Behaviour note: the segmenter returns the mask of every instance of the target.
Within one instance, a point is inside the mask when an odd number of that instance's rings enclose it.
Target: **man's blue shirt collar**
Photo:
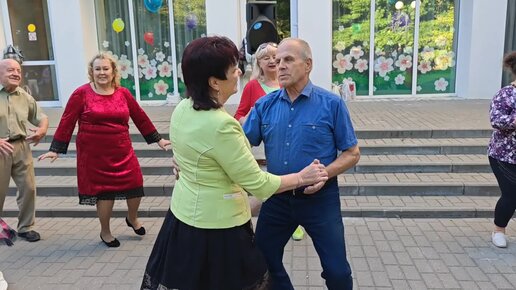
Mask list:
[[[307,84],[303,89],[300,94],[300,96],[303,96],[310,97],[312,92],[314,88],[314,86],[310,80],[309,80]],[[279,97],[285,100],[290,101],[290,99],[285,88],[282,88]]]

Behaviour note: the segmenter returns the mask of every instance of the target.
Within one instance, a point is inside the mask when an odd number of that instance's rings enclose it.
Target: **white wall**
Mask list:
[[[503,53],[504,47],[506,18],[507,0],[479,0],[471,1],[467,0],[461,2],[459,21],[459,36],[457,60],[457,80],[456,91],[459,97],[470,99],[489,99],[501,86]]]
[[[332,35],[332,1],[298,0],[298,37],[308,42],[312,50],[313,58],[313,69],[310,78],[315,85],[331,90],[331,79],[332,63],[331,59]]]
[[[49,0],[49,15],[52,31],[52,36],[56,61],[58,90],[62,105],[64,106],[68,100],[71,93],[79,86],[88,81],[86,63],[91,56],[89,52],[93,44],[84,42],[86,40],[91,41],[90,34],[85,32],[90,28],[95,26],[95,18],[90,18],[93,12],[88,10],[93,8],[93,0]]]
[[[6,40],[4,24],[4,19],[1,19],[2,18],[4,17],[4,14],[7,15],[7,12],[2,9],[4,8],[1,2],[0,5],[0,44],[0,51],[1,53],[6,46],[7,45]]]
[[[98,45],[97,31],[95,9],[94,0],[77,0],[80,1],[82,34],[84,55],[85,57],[83,60],[83,66],[86,73],[87,66],[92,57],[99,52]]]
[[[230,38],[235,44],[239,48],[245,35],[246,22],[245,15],[245,0],[206,0],[206,10],[207,32],[208,35],[221,35]],[[241,96],[241,91],[239,91],[228,100],[226,104],[238,104]]]

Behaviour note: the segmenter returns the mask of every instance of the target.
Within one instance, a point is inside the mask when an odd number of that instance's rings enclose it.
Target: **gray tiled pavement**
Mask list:
[[[496,249],[489,242],[492,219],[480,218],[429,219],[391,218],[346,218],[346,237],[349,257],[354,271],[355,289],[516,289],[516,238],[511,237],[508,249]],[[97,219],[84,217],[64,218],[48,218],[38,217],[36,229],[42,233],[43,241],[33,244],[18,240],[12,249],[0,245],[0,266],[12,290],[23,289],[137,289],[154,240],[162,222],[160,217],[142,217],[149,234],[143,238],[137,237],[126,227],[122,218],[112,219],[113,231],[123,244],[119,249],[107,249],[98,239],[99,227]],[[378,131],[382,132],[412,130],[430,138],[437,135],[446,137],[446,130],[491,130],[487,118],[489,100],[442,100],[395,100],[361,101],[348,103],[355,127],[359,132]],[[402,208],[425,209],[431,207],[454,211],[464,207],[474,208],[480,212],[492,210],[497,198],[490,196],[438,196],[430,197],[402,196],[342,196],[343,208],[350,210],[380,210],[387,208]],[[382,186],[391,184],[421,183],[430,178],[439,183],[460,185],[466,180],[493,185],[493,174],[443,173],[435,175],[396,173],[346,175],[341,178],[343,182],[359,189],[363,182],[372,182]],[[299,242],[289,242],[286,248],[285,264],[297,289],[325,289],[319,274],[321,268],[310,239]],[[167,133],[172,107],[145,107],[160,132]],[[38,209],[77,207],[77,197],[47,197],[38,199]],[[478,138],[413,140],[416,147],[418,142],[432,142],[447,145],[457,143],[486,144],[485,134],[479,134]],[[148,196],[142,201],[142,209],[150,212],[152,207],[166,210],[168,202],[166,197]],[[408,141],[401,139],[363,139],[364,147],[381,144],[397,146]],[[46,108],[51,126],[49,134],[53,133],[63,110]],[[170,176],[146,176],[146,184],[173,183]],[[461,162],[477,162],[479,157],[467,155],[456,158]],[[43,178],[38,175],[38,185],[55,182],[51,177]],[[16,209],[14,197],[7,197],[6,208]],[[118,215],[123,217],[123,202],[117,202]],[[516,229],[513,221],[507,229],[512,236]],[[420,162],[424,156],[413,156],[411,162]],[[5,218],[11,225],[15,225],[16,218]],[[68,182],[61,177],[59,182],[73,184],[73,176]],[[228,112],[234,112],[236,105],[227,107]],[[384,158],[395,158],[387,154]],[[137,132],[133,125],[131,132]]]
[[[344,218],[348,255],[353,269],[356,289],[516,289],[516,238],[511,235],[508,249],[497,249],[489,242],[491,219],[414,219]],[[13,248],[0,247],[0,267],[10,285],[10,290],[29,289],[138,289],[147,259],[163,218],[142,218],[149,234],[142,238],[134,235],[121,218],[112,220],[113,231],[123,245],[117,249],[107,249],[98,238],[99,228],[98,221],[93,218],[39,218],[37,228],[42,234],[43,240],[34,244],[18,240]],[[289,242],[285,250],[284,263],[297,290],[325,289],[323,280],[320,276],[321,266],[311,242],[309,238],[299,242]],[[514,222],[508,226],[508,234],[514,234],[516,227]],[[7,222],[15,224],[15,218],[6,218]]]

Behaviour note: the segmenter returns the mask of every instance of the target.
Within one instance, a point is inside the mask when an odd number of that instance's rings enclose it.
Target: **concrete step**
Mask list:
[[[347,171],[347,173],[425,173],[435,172],[454,173],[480,172],[487,173],[491,171],[486,155],[464,154],[460,155],[366,155],[362,156],[359,164]],[[76,175],[76,158],[63,155],[63,157],[52,163],[47,161],[35,162],[35,167],[36,175],[43,176],[63,176]],[[144,175],[172,175],[171,161],[171,157],[150,157],[146,158],[138,158]],[[255,157],[259,159],[260,155]]]
[[[347,196],[341,196],[341,212],[343,217],[384,217],[407,218],[479,218],[492,217],[498,197],[471,196]],[[79,205],[77,196],[61,197],[39,196],[36,203],[36,216],[41,217],[96,217],[96,207]],[[169,209],[170,203],[170,195],[165,196],[145,196],[142,200],[139,210],[139,217],[163,217]],[[18,213],[15,197],[8,196],[4,208],[4,217],[16,217]],[[126,217],[127,207],[125,201],[115,201],[113,217]]]
[[[384,138],[380,139],[359,139],[359,144],[362,155],[400,154],[420,154],[424,155],[433,154],[486,154],[489,138]]]
[[[490,138],[492,131],[491,129],[420,129],[422,130],[414,129],[392,129],[386,128],[381,130],[367,129],[359,129],[355,131],[358,139],[374,139],[397,138],[475,138]],[[144,142],[144,139],[134,125],[130,125],[129,131],[133,142]],[[168,123],[161,123],[156,125],[158,131],[164,138],[169,139]],[[46,137],[40,142],[51,142],[56,128],[52,127],[48,129]],[[75,140],[77,129],[77,127],[71,139]]]
[[[375,130],[364,129],[356,131],[357,138],[364,139],[394,138],[490,138],[492,131],[491,129],[423,129],[419,130],[415,129],[411,130],[400,130],[385,128],[387,129]]]
[[[405,154],[409,154],[414,155],[419,154],[423,155],[434,154],[486,154],[489,138],[383,138],[379,139],[359,139],[358,143],[360,147],[362,155],[371,155],[394,154],[400,155]],[[166,157],[171,155],[171,153],[160,149],[156,144],[149,145],[144,142],[133,142],[133,147],[138,157]],[[41,143],[33,149],[33,156],[36,157],[48,151],[51,143]],[[265,159],[263,146],[251,148],[257,159]],[[69,144],[68,155],[75,156],[76,152],[76,144],[73,142]]]
[[[493,196],[501,194],[493,173],[355,173],[353,174],[342,174],[338,176],[339,182],[339,191],[342,196],[424,196],[428,195],[449,196]],[[77,194],[77,180],[75,175],[70,176],[36,176],[36,182],[39,196],[73,196]],[[149,196],[167,196],[171,193],[176,177],[168,175],[144,175],[145,194]],[[10,182],[8,194],[13,196],[16,190],[14,182]]]

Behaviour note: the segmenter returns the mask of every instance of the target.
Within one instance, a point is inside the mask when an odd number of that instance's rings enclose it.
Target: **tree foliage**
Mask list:
[[[198,25],[201,26],[206,26],[205,7],[205,0],[173,0],[174,12],[174,17],[175,22],[184,22],[186,18],[189,14],[197,15]]]
[[[407,47],[413,47],[414,41],[414,28],[415,10],[410,5],[412,1],[403,0],[404,6],[398,11],[408,16],[408,23],[402,27],[396,27],[395,23],[396,17],[395,1],[389,0],[385,1],[375,1],[375,51],[390,51]],[[334,46],[339,42],[343,42],[348,47],[369,43],[370,35],[370,0],[333,0],[334,17],[333,22],[333,42]],[[419,40],[419,47],[427,46],[432,47],[436,46],[436,40],[442,49],[452,50],[454,31],[454,2],[449,0],[435,0],[433,1],[421,1]]]

